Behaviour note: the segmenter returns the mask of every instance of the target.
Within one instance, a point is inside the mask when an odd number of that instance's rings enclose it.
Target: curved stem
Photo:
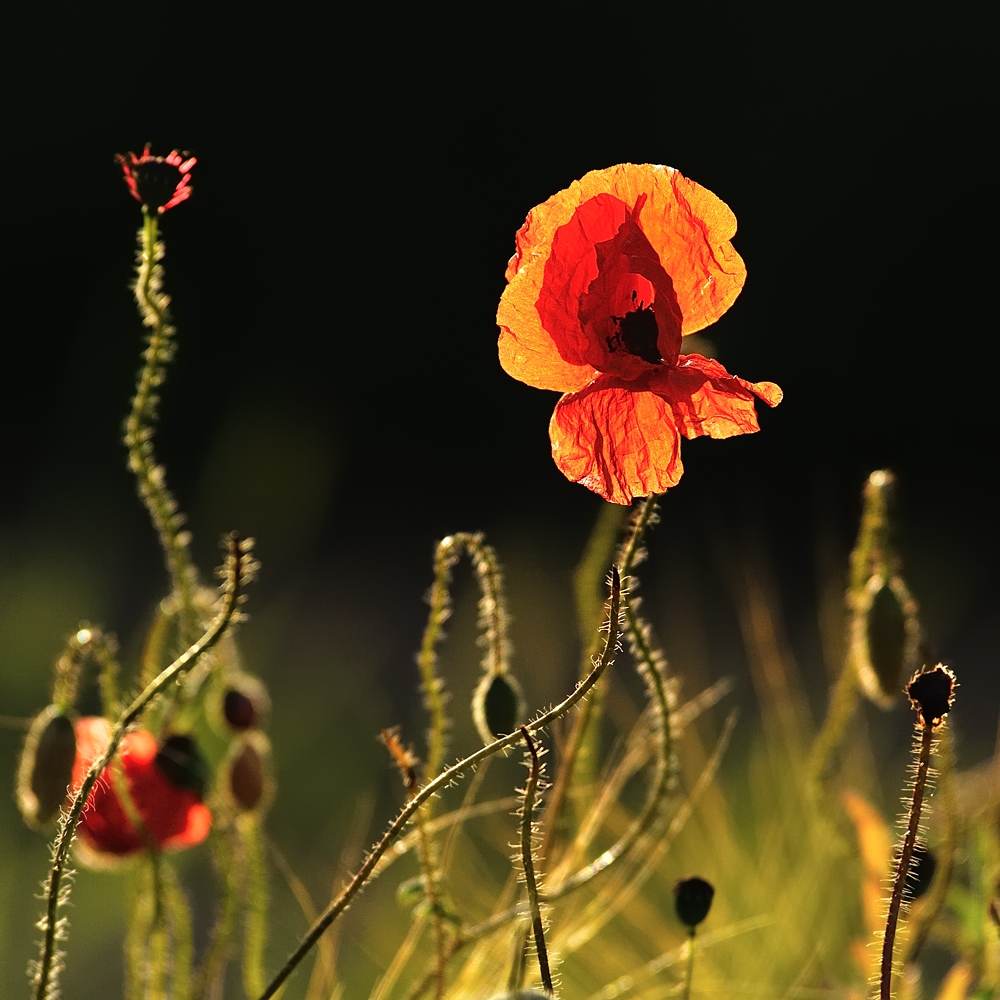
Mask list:
[[[880,986],[880,1000],[891,1000],[891,982],[894,944],[899,914],[917,835],[928,774],[933,732],[931,725],[921,721],[921,736],[917,768],[908,822],[895,875],[888,913],[882,951]]]
[[[155,678],[122,714],[113,728],[105,751],[92,765],[75,795],[69,810],[64,818],[53,849],[53,856],[46,892],[47,906],[44,924],[44,940],[35,978],[35,1000],[46,1000],[56,952],[56,942],[59,932],[58,909],[66,901],[62,883],[69,851],[85,805],[93,788],[115,755],[129,727],[139,716],[148,704],[194,665],[202,655],[219,640],[235,614],[245,580],[242,561],[247,558],[235,533],[228,538],[227,578],[222,608],[203,636]]]
[[[159,400],[157,391],[165,379],[165,367],[173,356],[175,328],[170,324],[168,296],[162,294],[162,270],[158,262],[164,255],[163,243],[158,240],[158,218],[156,213],[144,213],[144,221],[139,237],[140,247],[137,277],[134,287],[135,298],[145,326],[151,329],[130,413],[126,421],[124,442],[128,450],[128,467],[136,477],[139,494],[150,515],[160,540],[174,591],[178,594],[181,607],[182,641],[191,642],[198,633],[200,625],[193,601],[196,575],[188,550],[189,536],[180,530],[184,520],[172,495],[166,486],[164,469],[156,460],[152,442]]]
[[[522,733],[518,730],[480,749],[442,772],[439,776],[422,787],[406,804],[350,882],[319,918],[261,996],[260,1000],[271,998],[334,920],[347,908],[353,898],[362,888],[381,857],[397,838],[420,806],[438,791],[460,777],[466,769],[521,740]],[[618,645],[621,586],[617,568],[613,567],[607,641],[602,656],[587,676],[566,699],[524,726],[530,733],[545,728],[584,698],[612,662]]]

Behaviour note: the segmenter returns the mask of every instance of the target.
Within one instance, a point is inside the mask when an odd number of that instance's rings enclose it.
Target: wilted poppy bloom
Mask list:
[[[549,423],[553,456],[562,473],[611,501],[626,505],[634,496],[660,492],[677,484],[682,474],[679,436],[723,438],[758,430],[754,396],[773,406],[781,401],[781,390],[771,382],[752,383],[730,375],[720,363],[697,354],[681,355],[682,338],[715,322],[735,300],[745,282],[745,264],[729,243],[736,230],[735,216],[717,196],[666,166],[622,164],[590,173],[530,212],[518,234],[498,312],[500,361],[506,372],[532,386],[564,392]]]
[[[132,152],[116,155],[116,159],[122,167],[125,180],[133,197],[140,201],[148,211],[160,214],[188,199],[191,195],[190,172],[198,160],[176,150],[164,157],[150,155],[150,144],[146,144],[140,157]]]
[[[115,761],[100,777],[86,803],[78,829],[81,841],[99,855],[124,856],[140,851],[147,845],[147,838],[164,850],[178,850],[193,846],[205,839],[211,826],[211,815],[193,781],[178,781],[176,753],[167,764],[153,735],[144,729],[125,734]],[[71,785],[73,791],[79,788],[90,767],[108,745],[111,729],[110,723],[103,717],[86,717],[78,720],[75,727],[77,750]],[[131,803],[141,822],[142,831],[137,830],[119,796],[111,768],[117,767],[124,778]]]

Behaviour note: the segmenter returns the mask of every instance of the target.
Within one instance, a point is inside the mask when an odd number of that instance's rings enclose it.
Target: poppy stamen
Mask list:
[[[628,353],[652,364],[662,364],[663,360],[657,345],[659,331],[652,305],[646,307],[643,300],[639,300],[638,306],[621,317],[615,316],[610,317],[618,325],[618,330],[614,336],[605,338],[610,353],[614,353],[618,347],[623,347]],[[631,296],[634,308],[637,298],[637,292],[634,288]]]

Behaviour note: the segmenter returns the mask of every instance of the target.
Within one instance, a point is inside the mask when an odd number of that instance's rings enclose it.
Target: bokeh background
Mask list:
[[[217,537],[232,527],[257,537],[263,569],[240,640],[248,666],[271,686],[278,794],[268,828],[319,900],[340,875],[340,853],[356,816],[380,828],[400,796],[374,735],[395,722],[414,740],[423,728],[414,670],[434,542],[452,530],[484,530],[507,564],[519,674],[534,705],[564,693],[578,666],[570,578],[601,501],[561,477],[549,458],[546,424],[556,397],[512,381],[496,364],[494,315],[514,234],[529,209],[588,170],[624,161],[669,163],[717,193],[735,210],[749,281],[735,307],[706,335],[732,373],[779,382],[786,398],[751,438],[685,444],[686,477],[667,498],[643,584],[647,609],[677,670],[703,680],[733,674],[736,703],[754,703],[724,567],[728,553],[750,551],[769,568],[817,715],[828,683],[817,610],[839,579],[855,531],[860,485],[874,467],[899,475],[899,543],[930,648],[955,666],[963,685],[955,720],[963,767],[991,754],[1000,702],[996,498],[997,400],[992,371],[995,198],[985,4],[639,4],[600,10],[561,6],[361,12],[282,5],[255,21],[247,8],[169,10],[160,4],[111,10],[45,2],[17,9],[1,42],[4,359],[0,411],[0,715],[24,718],[46,703],[52,660],[82,618],[115,630],[131,663],[165,584],[161,556],[126,470],[120,433],[139,359],[141,331],[128,290],[139,214],[111,157],[145,143],[195,152],[194,197],[164,219],[167,275],[181,346],[163,398],[159,451],[194,533],[196,555],[206,577],[218,560]],[[0,994],[21,996],[48,847],[21,825],[10,796],[0,796]],[[82,873],[74,897],[67,997],[119,995],[122,879]],[[475,681],[474,595],[460,572],[455,623],[444,661],[460,717]],[[905,760],[907,719],[884,718],[887,809]],[[292,946],[302,926],[289,894],[276,882],[273,962]],[[360,908],[343,960],[360,983],[377,971]],[[0,728],[0,776],[11,786],[21,733]],[[207,858],[191,855],[191,881],[210,884]],[[472,732],[460,719],[455,750]]]

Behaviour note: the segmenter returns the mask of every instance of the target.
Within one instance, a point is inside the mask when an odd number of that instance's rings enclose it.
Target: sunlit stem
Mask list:
[[[927,782],[933,735],[933,727],[921,718],[918,724],[920,728],[920,742],[916,774],[908,822],[896,870],[886,923],[881,959],[880,1000],[891,1000],[891,981],[895,938],[900,910],[907,878],[912,860],[920,819],[924,794]]]
[[[688,939],[688,953],[686,966],[684,987],[683,1000],[689,1000],[690,996],[693,976],[696,928],[690,928]]]
[[[159,263],[164,254],[164,245],[158,238],[158,215],[144,211],[144,222],[139,234],[140,248],[134,294],[144,325],[150,329],[130,414],[126,420],[124,442],[128,450],[128,467],[136,477],[139,494],[150,515],[163,549],[167,568],[181,607],[181,640],[190,643],[198,634],[200,627],[193,600],[196,583],[196,574],[188,550],[189,536],[180,530],[183,523],[176,501],[166,486],[163,466],[158,464],[153,447],[153,438],[159,400],[158,391],[165,379],[165,368],[173,356],[175,328],[170,324],[169,297],[162,293],[162,269]]]
[[[533,856],[533,812],[538,789],[541,767],[538,753],[527,729],[522,725],[520,731],[529,752],[531,760],[529,775],[525,788],[522,809],[520,848],[530,915],[541,979],[545,990],[550,996],[555,995],[544,937],[544,926],[539,903],[539,896]]]
[[[44,939],[35,980],[35,1000],[46,1000],[55,956],[58,910],[66,901],[63,892],[63,878],[69,853],[83,809],[95,785],[114,757],[128,729],[154,699],[197,663],[200,657],[221,638],[235,613],[242,590],[244,556],[238,537],[234,534],[228,538],[227,579],[224,589],[222,608],[203,636],[155,678],[121,715],[113,728],[105,751],[92,765],[75,795],[68,811],[63,818],[53,851],[53,858],[47,883]]]
[[[331,924],[343,913],[366,882],[380,859],[400,835],[413,815],[425,801],[486,758],[520,741],[522,737],[519,730],[483,747],[444,771],[436,778],[423,786],[406,804],[347,886],[327,907],[259,999],[268,1000],[280,987]],[[585,697],[613,661],[620,632],[619,616],[621,593],[620,577],[616,567],[612,567],[611,595],[609,605],[607,641],[602,655],[586,678],[562,702],[525,725],[529,733],[541,730],[566,713]]]

